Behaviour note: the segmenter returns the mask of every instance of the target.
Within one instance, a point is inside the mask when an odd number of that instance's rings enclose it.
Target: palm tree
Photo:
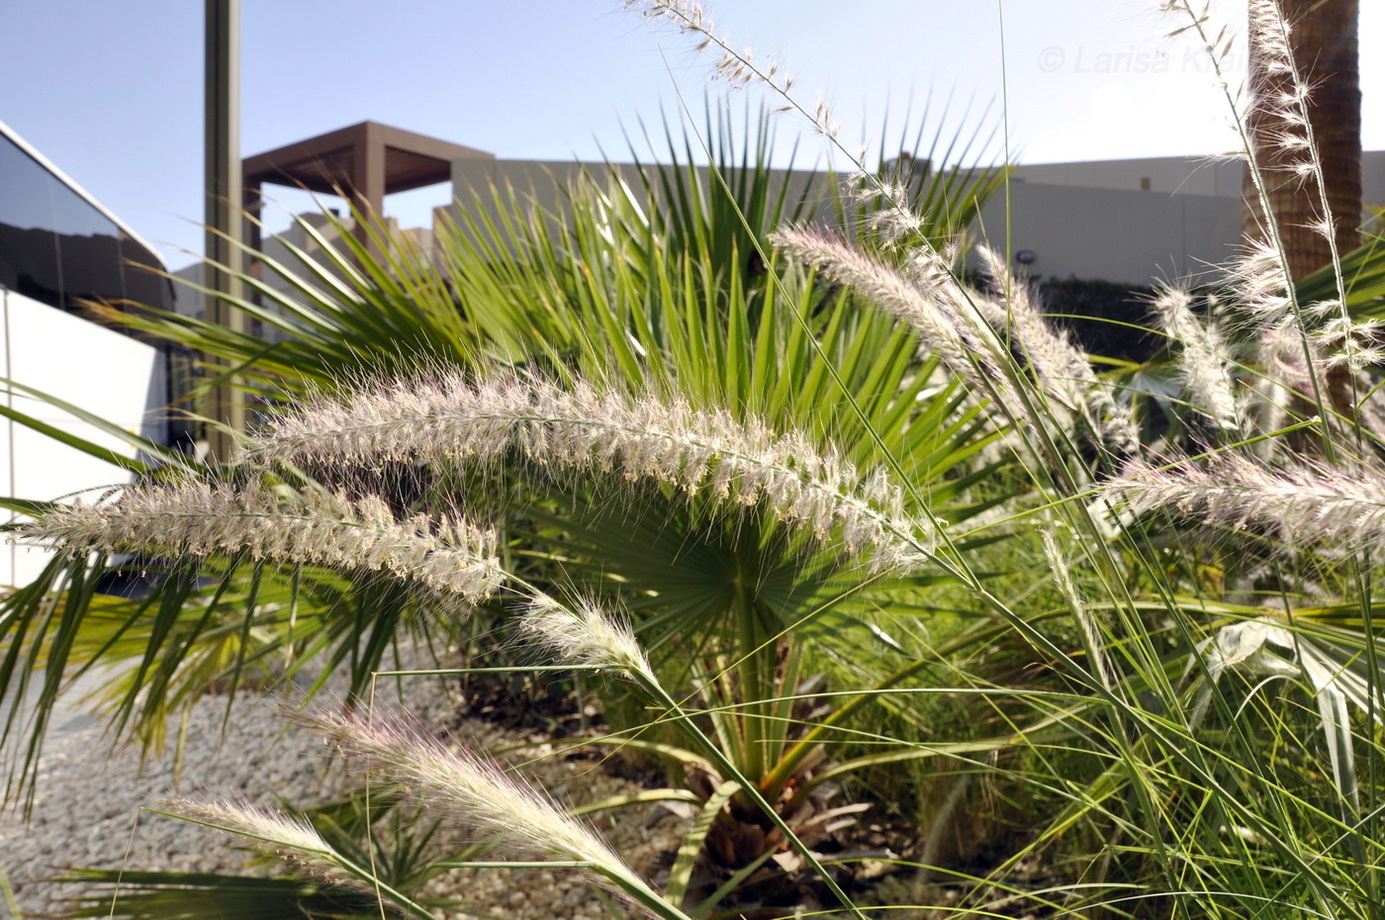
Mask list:
[[[481,204],[444,233],[441,258],[343,236],[347,251],[323,250],[332,264],[266,265],[294,296],[242,276],[274,309],[243,300],[234,305],[289,334],[279,345],[181,316],[131,319],[146,331],[229,360],[259,397],[283,400],[365,379],[412,379],[420,389],[456,370],[476,381],[508,376],[544,382],[530,396],[597,392],[608,409],[633,399],[651,419],[670,403],[704,435],[713,423],[746,428],[754,451],[782,451],[791,469],[823,464],[800,450],[828,449],[844,497],[857,487],[856,473],[889,468],[914,486],[901,505],[907,516],[961,521],[987,506],[971,489],[1000,465],[977,458],[1002,433],[896,319],[870,311],[840,286],[784,262],[770,251],[769,234],[782,224],[814,218],[869,230],[868,206],[834,201],[826,181],[797,190],[770,166],[770,134],[738,146],[727,122],[708,119],[716,168],[695,168],[691,138],[683,162],[622,171],[596,167],[559,193],[559,214],[541,212],[514,188],[481,190]],[[499,530],[506,568],[532,586],[618,599],[631,613],[669,684],[684,696],[699,688],[732,761],[774,802],[818,763],[794,747],[795,707],[773,701],[795,692],[809,660],[804,640],[872,644],[869,619],[880,598],[922,591],[938,574],[870,571],[770,512],[728,513],[724,500],[685,495],[676,483],[553,474],[556,465],[515,446],[500,465],[464,468],[437,458],[401,458],[373,482],[394,515],[438,513],[453,501],[484,508]],[[291,649],[290,674],[315,661],[350,668],[359,693],[400,631],[433,623],[428,596],[396,584],[389,571],[335,572],[325,556],[297,555],[279,569],[244,546],[222,546],[208,565],[141,559],[141,567],[165,571],[152,596],[135,602],[105,598],[95,588],[115,562],[111,554],[56,559],[42,580],[11,598],[0,621],[0,686],[24,687],[33,664],[44,659],[53,675],[120,653],[141,662],[112,691],[118,722],[157,745],[165,717],[210,685],[233,685],[256,667],[270,675]],[[998,169],[958,167],[910,175],[910,196],[933,207],[913,232],[931,244],[960,235],[1001,178]],[[384,512],[312,498],[324,487],[358,493],[361,479],[312,462],[270,476],[251,463],[202,471],[209,497],[226,484],[302,492],[301,513],[322,513],[354,528]],[[710,836],[729,876],[763,853],[773,829],[741,793]],[[937,162],[978,152],[966,140],[937,139],[919,155]],[[826,534],[842,522],[805,512]],[[815,800],[786,795],[782,804],[800,811]],[[50,616],[54,597],[63,598],[64,615]]]

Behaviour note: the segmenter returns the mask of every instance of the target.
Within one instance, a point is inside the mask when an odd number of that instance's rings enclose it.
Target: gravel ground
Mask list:
[[[238,697],[222,735],[225,698],[205,697],[194,709],[181,778],[176,778],[168,757],[140,765],[138,751],[112,747],[100,723],[67,715],[64,729],[45,746],[31,821],[10,810],[0,814],[0,865],[9,876],[23,913],[60,913],[62,900],[81,890],[47,881],[68,866],[210,872],[241,871],[247,854],[233,848],[227,835],[145,810],[174,795],[216,799],[239,798],[273,806],[277,797],[306,806],[330,800],[352,783],[315,733],[296,727],[285,730],[276,699],[245,693]],[[425,896],[466,897],[467,912],[441,915],[458,917],[478,914],[517,920],[578,920],[612,917],[611,905],[578,877],[558,870],[458,870],[431,882]],[[681,822],[655,805],[604,812],[592,820],[634,867],[653,877],[677,844]],[[637,784],[609,775],[593,755],[550,756],[552,749],[543,744],[524,750],[525,772],[565,803],[578,804],[638,790]],[[425,725],[455,725],[454,708],[436,679],[417,678],[407,687],[407,706]],[[455,733],[476,750],[497,750],[543,739],[476,720],[464,720]],[[0,917],[11,916],[0,899]]]

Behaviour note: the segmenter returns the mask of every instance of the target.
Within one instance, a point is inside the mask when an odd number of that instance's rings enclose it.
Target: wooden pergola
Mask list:
[[[449,181],[453,159],[494,159],[494,154],[371,121],[356,124],[247,158],[243,162],[243,192],[246,212],[259,214],[264,184],[289,186],[324,194],[344,196],[359,213],[378,218],[383,212],[384,196]],[[258,252],[262,242],[258,225],[252,221],[249,245]],[[365,222],[358,222],[354,233],[364,245],[368,240]]]

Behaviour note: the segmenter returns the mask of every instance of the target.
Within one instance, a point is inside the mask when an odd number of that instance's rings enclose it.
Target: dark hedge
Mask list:
[[[1071,331],[1082,348],[1092,355],[1141,363],[1148,361],[1162,346],[1164,337],[1146,332],[1153,289],[1149,287],[1138,287],[1097,280],[1045,280],[1038,283],[1044,312]]]

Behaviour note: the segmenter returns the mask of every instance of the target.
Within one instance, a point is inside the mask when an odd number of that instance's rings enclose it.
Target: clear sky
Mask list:
[[[627,130],[681,116],[680,97],[700,116],[712,57],[695,55],[688,39],[621,9],[619,0],[243,0],[243,152],[248,155],[369,119],[519,159],[622,158]],[[705,0],[709,11],[736,45],[780,60],[796,77],[797,92],[811,109],[820,91],[832,102],[845,141],[880,146],[882,118],[890,118],[886,147],[896,147],[907,117],[950,111],[945,127],[1001,127],[1004,108],[1013,160],[1035,162],[1214,153],[1234,147],[1225,101],[1216,93],[1205,60],[1187,39],[1165,37],[1179,22],[1157,12],[1155,0],[857,0],[851,12],[841,0]],[[0,62],[0,118],[148,240],[193,251],[201,247],[202,3],[191,0],[0,0],[0,28],[7,40]],[[1361,19],[1364,147],[1385,149],[1385,62],[1374,52],[1385,38],[1385,2],[1365,0]],[[422,223],[449,192],[440,188],[391,197],[385,205],[408,225]],[[1218,15],[1237,27],[1244,20],[1244,0],[1220,3]],[[790,116],[776,116],[785,152],[801,126]],[[822,155],[821,142],[807,139],[799,159]],[[171,266],[186,264],[191,257],[165,248]],[[728,96],[724,87],[711,87],[717,105]],[[280,197],[294,207],[303,200],[287,192]]]

